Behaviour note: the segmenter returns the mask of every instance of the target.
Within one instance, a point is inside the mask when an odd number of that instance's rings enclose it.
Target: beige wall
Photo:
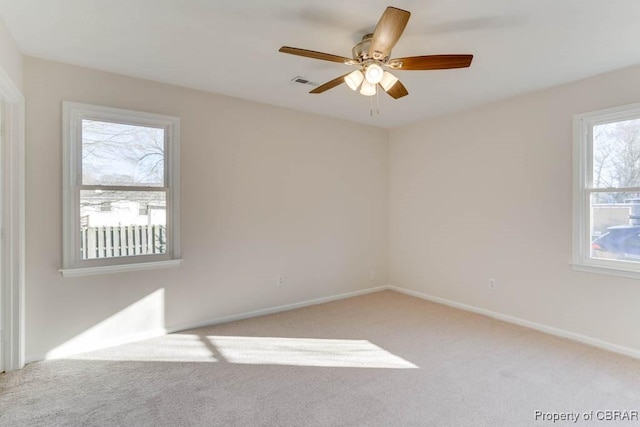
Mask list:
[[[32,360],[49,355],[82,350],[118,339],[168,327],[179,327],[224,316],[387,284],[388,170],[387,131],[202,92],[26,57],[25,62],[24,85],[27,102],[27,219],[26,292],[27,359]],[[183,266],[179,268],[64,279],[60,276],[62,239],[61,224],[62,173],[61,104],[63,100],[75,101],[180,116],[182,129],[181,214]],[[276,287],[276,277],[283,273],[285,286]],[[371,269],[377,274],[374,281],[369,280]]]
[[[4,21],[0,18],[0,65],[13,81],[20,90],[22,90],[23,72],[23,60],[22,55],[17,46]]]
[[[633,349],[640,350],[640,281],[573,271],[571,267],[572,195],[572,114],[640,101],[640,67],[623,70],[391,131],[390,142],[390,281],[394,285],[572,332]],[[488,278],[496,279],[497,290],[489,291]]]
[[[634,326],[640,323],[640,285],[634,280],[577,272],[571,269],[571,122],[572,114],[640,101],[640,68],[628,69],[387,132],[383,130],[191,90],[27,57],[25,61],[24,86],[27,103],[27,359],[78,351],[167,328],[180,327],[220,317],[387,284],[391,284],[640,350],[640,335]],[[63,279],[57,271],[61,264],[61,101],[69,100],[174,115],[182,118],[182,245],[185,263],[181,268]],[[488,278],[496,278],[497,289],[489,291]],[[277,274],[284,274],[285,286],[276,286]]]

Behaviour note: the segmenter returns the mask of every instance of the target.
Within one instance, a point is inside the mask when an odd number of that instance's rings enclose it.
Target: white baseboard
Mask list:
[[[28,355],[27,363],[48,359],[56,359],[83,352],[91,351],[156,337],[171,333],[235,321],[291,310],[348,298],[386,290],[391,290],[447,306],[487,316],[492,318],[543,332],[552,335],[569,339],[606,350],[635,358],[640,359],[640,351],[576,333],[477,307],[430,295],[420,292],[392,285],[386,285],[293,303],[262,309],[225,316],[218,317],[203,321],[128,335],[111,339],[91,348],[81,348],[59,352],[53,352],[43,355]]]
[[[112,338],[101,342],[97,345],[66,348],[63,350],[54,350],[42,355],[27,355],[26,364],[43,360],[58,359],[81,353],[98,350],[106,348],[142,340],[153,338],[171,333],[240,320],[286,311],[343,299],[376,292],[389,289],[387,285],[380,286],[344,293],[288,304],[215,318],[203,321],[171,327],[158,329],[132,334]]]
[[[305,307],[329,302],[353,297],[372,293],[390,289],[388,285],[375,287],[324,297],[263,309],[215,318],[204,321],[168,328],[168,333],[180,332],[181,331],[209,326],[266,315]]]
[[[639,359],[640,359],[640,351],[608,342],[584,335],[549,326],[496,312],[438,297],[433,296],[420,292],[392,285],[388,285],[386,288],[392,290],[408,295],[466,311],[484,315],[499,320],[514,324],[539,331],[552,335],[572,340],[609,351]]]

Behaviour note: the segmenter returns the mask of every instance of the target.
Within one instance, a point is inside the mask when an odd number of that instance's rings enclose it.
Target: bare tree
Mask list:
[[[160,129],[99,121],[83,120],[82,162],[84,184],[94,184],[154,186],[163,186],[164,180],[164,131]]]
[[[100,121],[82,120],[82,181],[84,185],[136,186],[164,187],[164,129]],[[81,199],[81,206],[95,208],[126,200],[134,200],[157,204],[157,194],[149,192],[128,192],[109,190],[93,192],[86,192]]]
[[[594,127],[593,146],[593,183],[596,188],[620,188],[640,186],[640,119],[598,125]],[[630,197],[629,193],[597,193],[596,203],[619,203]]]

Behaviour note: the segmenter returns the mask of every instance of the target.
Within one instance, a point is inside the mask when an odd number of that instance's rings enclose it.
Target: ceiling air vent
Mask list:
[[[319,86],[318,85],[318,84],[307,79],[301,76],[297,76],[292,79],[291,78],[291,82],[305,85],[309,85],[315,87]]]

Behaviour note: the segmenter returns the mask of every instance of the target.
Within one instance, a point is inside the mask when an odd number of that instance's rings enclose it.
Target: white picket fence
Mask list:
[[[161,254],[166,253],[166,230],[165,226],[159,225],[124,225],[120,226],[81,227],[81,253],[83,259],[88,259],[105,258],[136,255]]]

